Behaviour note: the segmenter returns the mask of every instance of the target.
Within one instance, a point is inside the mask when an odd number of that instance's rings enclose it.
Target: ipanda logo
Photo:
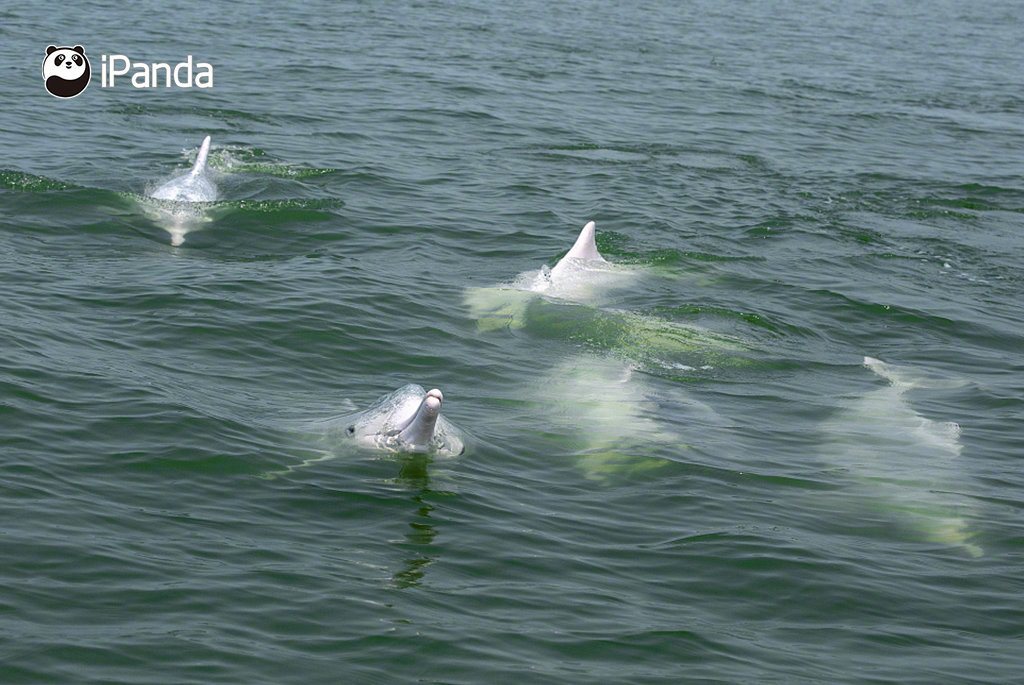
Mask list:
[[[72,47],[58,47],[51,45],[46,48],[46,54],[42,66],[43,76],[46,90],[54,96],[62,98],[71,98],[80,94],[88,85],[91,75],[89,61],[85,55],[83,47],[79,45]]]
[[[213,66],[205,62],[193,62],[193,55],[188,55],[185,61],[173,65],[165,62],[134,62],[127,56],[121,54],[103,55],[101,57],[101,88],[114,88],[117,84],[117,77],[129,76],[132,87],[137,88],[175,87],[182,88],[213,88]],[[91,74],[89,61],[81,45],[70,47],[58,47],[51,45],[46,48],[46,56],[43,62],[43,76],[46,90],[56,97],[71,98],[83,92],[89,83]]]

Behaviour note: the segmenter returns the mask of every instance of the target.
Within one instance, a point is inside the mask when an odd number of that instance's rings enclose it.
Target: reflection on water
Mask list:
[[[423,498],[430,495],[428,468],[432,459],[426,455],[411,455],[403,457],[398,476],[394,482],[415,493],[411,499],[416,505],[414,517],[408,524],[411,530],[405,534],[404,540],[396,542],[407,555],[403,562],[403,568],[392,575],[393,586],[401,589],[419,585],[425,575],[427,567],[436,561],[436,555],[431,554],[429,549],[437,535],[436,531],[430,518],[430,514],[435,508]]]

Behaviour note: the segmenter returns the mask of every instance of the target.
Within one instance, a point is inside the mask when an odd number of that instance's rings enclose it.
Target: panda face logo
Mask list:
[[[46,56],[43,61],[42,69],[46,90],[51,94],[60,98],[72,98],[84,91],[89,82],[91,73],[89,63],[82,46],[66,47],[58,47],[51,45],[46,48]]]

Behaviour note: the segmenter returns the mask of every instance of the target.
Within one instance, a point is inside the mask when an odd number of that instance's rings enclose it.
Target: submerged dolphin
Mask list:
[[[681,434],[665,421],[662,414],[670,414],[677,425],[700,426],[701,431],[723,425],[723,420],[711,407],[678,388],[667,394],[656,389],[635,365],[607,355],[583,353],[568,356],[551,369],[545,377],[531,382],[526,390],[528,402],[541,408],[546,432],[558,437],[551,449],[572,456],[587,479],[604,484],[668,466],[671,462],[663,457],[670,455],[677,457],[689,449]]]
[[[870,511],[891,511],[898,526],[915,532],[913,536],[941,544],[959,547],[973,557],[981,557],[985,551],[975,543],[964,516],[972,510],[970,499],[954,491],[965,480],[956,462],[963,448],[960,442],[961,427],[955,422],[938,423],[923,416],[910,406],[905,394],[915,388],[939,387],[934,381],[923,378],[911,369],[896,366],[865,356],[863,364],[887,382],[885,387],[870,391],[848,403],[843,410],[822,425],[827,437],[822,447],[823,454],[842,465],[846,471],[857,478],[859,484],[849,492],[853,499],[867,504]]]
[[[207,161],[211,142],[211,138],[208,134],[202,142],[196,161],[190,171],[161,185],[151,192],[150,196],[156,199],[183,202],[210,202],[216,199],[217,191],[215,186],[209,178],[206,172]]]
[[[440,390],[434,389],[427,392],[419,385],[409,384],[380,398],[369,409],[331,423],[341,427],[339,441],[352,443],[393,452],[424,453],[445,457],[458,456],[465,451],[464,433],[440,414],[443,397]]]

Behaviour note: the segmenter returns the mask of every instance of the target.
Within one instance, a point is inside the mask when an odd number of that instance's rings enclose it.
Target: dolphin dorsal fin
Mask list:
[[[920,388],[927,389],[952,389],[966,386],[969,382],[959,379],[943,379],[932,377],[912,368],[895,366],[874,358],[865,355],[863,363],[878,375],[889,381],[891,386],[899,392],[903,392],[907,390]]]
[[[603,262],[606,261],[598,251],[596,246],[595,237],[595,221],[590,221],[583,228],[573,246],[563,258],[564,259],[574,258],[577,259],[599,261]]]
[[[190,173],[191,176],[196,176],[204,172],[206,165],[211,141],[211,137],[209,135],[204,138],[202,143],[195,163]]]

